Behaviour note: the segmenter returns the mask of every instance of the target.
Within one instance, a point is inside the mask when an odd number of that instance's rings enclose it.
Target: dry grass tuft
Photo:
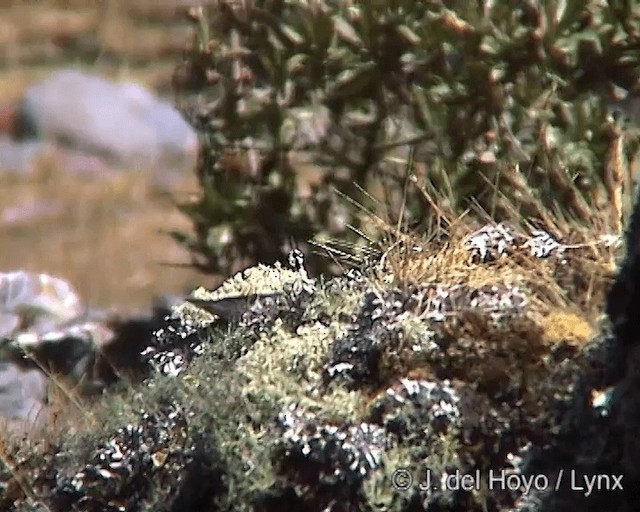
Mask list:
[[[403,234],[401,243],[392,245],[384,254],[385,264],[381,273],[388,282],[390,274],[397,285],[403,287],[428,283],[436,283],[448,286],[463,284],[473,288],[480,288],[499,284],[518,287],[531,293],[533,299],[540,311],[550,311],[559,307],[568,307],[574,304],[572,291],[567,289],[560,275],[562,263],[554,258],[548,259],[541,259],[531,255],[528,248],[518,247],[510,254],[505,254],[493,261],[487,262],[474,262],[466,246],[473,230],[471,225],[467,224],[465,229],[458,229],[445,241],[441,243],[430,242],[420,236]],[[612,277],[606,265],[608,250],[599,249],[595,258],[590,254],[576,254],[571,256],[572,260],[571,264],[577,267],[590,264],[593,271],[592,278],[599,281],[591,286],[591,296],[602,297],[603,289],[594,290],[594,286],[603,288]],[[589,308],[596,308],[603,304],[595,304],[589,299]]]
[[[391,280],[396,286],[409,287],[428,283],[449,286],[463,284],[474,289],[494,285],[516,286],[528,293],[536,309],[545,314],[564,308],[580,311],[594,320],[601,314],[606,293],[613,279],[616,268],[615,262],[620,243],[610,243],[611,237],[621,236],[625,196],[632,194],[630,181],[626,177],[619,138],[612,136],[611,160],[607,163],[609,201],[607,207],[596,211],[586,208],[583,219],[563,219],[547,209],[532,196],[530,187],[524,188],[537,214],[533,218],[515,214],[514,198],[498,197],[513,213],[514,221],[507,226],[519,242],[499,257],[487,262],[474,262],[466,246],[475,232],[484,225],[495,225],[488,213],[481,211],[456,215],[450,206],[451,200],[443,193],[431,192],[414,176],[407,186],[417,186],[432,210],[434,219],[430,232],[420,234],[403,228],[401,219],[396,223],[389,222],[383,215],[358,205],[368,218],[367,223],[383,234],[384,241],[378,250],[382,253],[380,279],[388,284]],[[521,242],[529,239],[535,231],[544,231],[567,248],[561,257],[541,258],[532,255],[531,249]],[[389,210],[379,203],[376,210],[384,212]]]

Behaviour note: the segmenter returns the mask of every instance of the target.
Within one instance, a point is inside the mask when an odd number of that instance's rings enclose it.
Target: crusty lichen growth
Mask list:
[[[207,290],[203,287],[196,289],[192,294],[194,298],[214,301],[226,298],[278,293],[283,293],[290,287],[300,286],[308,277],[301,271],[285,268],[280,262],[276,262],[273,266],[260,264],[237,273],[222,283],[219,287],[212,291]]]
[[[216,318],[213,314],[188,302],[185,302],[172,309],[171,316],[175,318],[180,318],[197,325],[205,325],[212,322]]]
[[[218,287],[213,290],[208,290],[203,287],[196,288],[191,294],[191,298],[209,301],[219,301],[229,298],[238,298],[254,296],[281,295],[288,291],[299,290],[305,286],[313,285],[314,280],[310,279],[304,268],[292,269],[284,267],[280,262],[276,262],[272,265],[258,264],[235,274],[226,280]],[[215,315],[187,301],[174,309],[173,316],[187,318],[199,324],[206,324],[215,319]]]

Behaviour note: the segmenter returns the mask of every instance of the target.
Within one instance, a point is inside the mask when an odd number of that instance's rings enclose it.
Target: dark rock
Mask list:
[[[562,482],[554,492],[538,492],[536,498],[540,503],[536,510],[547,512],[570,510],[594,511],[603,510],[623,512],[637,510],[640,497],[640,402],[640,323],[637,318],[640,307],[640,195],[636,202],[626,237],[627,253],[607,300],[607,313],[611,322],[612,332],[604,334],[598,349],[590,353],[589,362],[576,382],[572,405],[561,417],[562,427],[546,448],[539,453],[532,462],[531,471],[544,472],[555,482]],[[588,490],[587,481],[596,482],[596,486]],[[519,510],[528,510],[525,505]]]

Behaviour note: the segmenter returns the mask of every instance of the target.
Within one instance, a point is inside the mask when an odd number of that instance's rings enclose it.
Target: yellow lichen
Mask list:
[[[594,331],[592,325],[583,317],[571,312],[561,311],[557,311],[550,314],[542,320],[543,334],[545,340],[553,344],[564,343],[575,346],[581,346],[593,339]]]

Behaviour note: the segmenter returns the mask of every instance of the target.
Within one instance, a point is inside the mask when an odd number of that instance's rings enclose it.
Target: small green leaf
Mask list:
[[[334,15],[333,20],[334,28],[339,37],[345,41],[359,47],[363,46],[363,42],[351,24],[340,15]]]
[[[602,42],[597,32],[590,30],[580,33],[579,40],[578,47],[583,51],[589,48],[591,54],[602,55],[603,51]]]
[[[365,88],[374,83],[378,79],[379,75],[377,66],[375,62],[369,62],[360,65],[358,68],[345,70],[338,77],[335,84],[331,88],[327,95],[328,99],[332,100],[354,96],[362,92]]]
[[[287,73],[291,74],[295,74],[303,70],[308,62],[309,56],[303,53],[299,53],[289,58],[286,64]]]
[[[406,25],[398,25],[396,29],[398,33],[409,45],[413,46],[417,46],[421,43],[422,39],[412,30]]]
[[[296,45],[300,45],[304,43],[304,39],[299,33],[289,26],[285,24],[281,24],[280,27],[283,35],[292,43]]]
[[[443,100],[448,96],[452,94],[453,90],[449,84],[443,82],[434,86],[430,87],[428,90],[428,94],[430,98],[434,101],[439,102]]]
[[[428,128],[430,124],[430,111],[426,96],[422,87],[415,84],[412,87],[413,97],[415,102],[414,105],[416,112],[416,119],[420,128],[424,130]]]
[[[260,9],[254,9],[253,13],[255,20],[267,25],[284,44],[288,46],[298,46],[304,44],[304,38],[294,29],[271,13]]]

